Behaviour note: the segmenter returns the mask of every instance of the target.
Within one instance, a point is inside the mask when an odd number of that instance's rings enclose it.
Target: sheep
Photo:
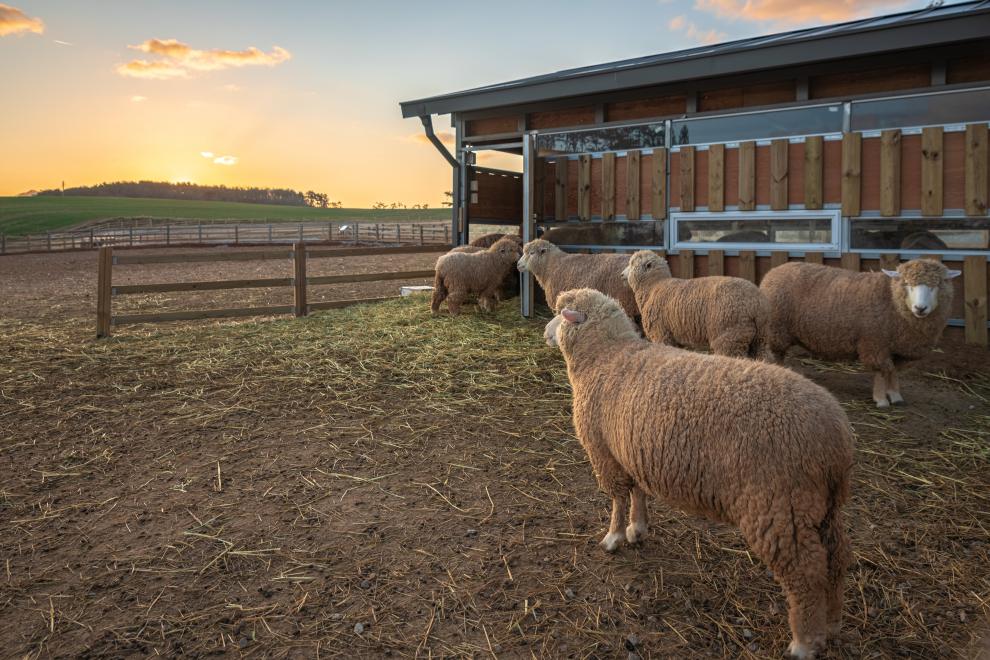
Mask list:
[[[490,233],[476,238],[469,243],[470,246],[484,248],[486,249],[501,239],[508,236],[517,242],[520,247],[522,246],[522,239],[516,234]]]
[[[509,272],[505,277],[495,295],[497,301],[500,302],[519,295],[520,284],[518,275],[513,268]],[[447,254],[460,252],[467,253],[475,253],[484,251],[491,245],[483,247],[473,244],[491,236],[499,236],[503,237],[507,236],[516,242],[519,248],[521,248],[521,240],[518,236],[507,234],[487,234],[469,244],[456,247],[450,250]]]
[[[546,325],[545,338],[562,351],[573,392],[573,421],[577,437],[587,453],[600,488],[613,499],[609,530],[600,545],[613,552],[623,540],[635,544],[646,530],[645,495],[657,497],[688,512],[737,526],[753,552],[769,566],[787,598],[792,641],[788,650],[796,657],[809,659],[840,626],[844,578],[850,552],[841,510],[848,498],[853,452],[853,433],[845,413],[831,393],[791,370],[765,362],[694,353],[639,338],[634,326],[617,301],[591,288],[562,292],[557,301],[561,311]],[[627,506],[630,520],[623,535],[621,528]]]
[[[459,252],[450,252],[440,257],[436,262],[434,288],[431,303],[432,314],[436,315],[442,302],[446,300],[450,316],[456,316],[459,312],[460,306],[469,294],[477,294],[479,298],[479,306],[486,311],[491,311],[498,298],[498,291],[507,275],[511,274],[513,265],[520,253],[518,243],[509,236],[498,241],[486,250],[477,253]]]
[[[526,244],[517,265],[519,272],[531,272],[545,292],[547,301],[552,310],[557,311],[556,298],[563,291],[576,288],[587,287],[594,288],[619,300],[627,314],[636,319],[639,313],[634,294],[621,275],[629,260],[628,255],[612,254],[567,254],[553,244],[543,239],[537,239]]]
[[[903,364],[923,358],[937,344],[950,314],[953,290],[950,280],[962,274],[932,260],[916,259],[902,264],[894,271],[885,269],[878,273],[857,273],[823,265],[793,262],[774,268],[764,278],[761,288],[771,304],[771,319],[767,330],[769,348],[780,362],[792,345],[800,345],[817,357],[832,360],[856,359],[874,373],[873,399],[879,409],[902,403],[897,371]]]
[[[622,274],[632,289],[641,315],[641,323],[645,336],[656,342],[695,348],[709,347],[717,354],[736,357],[771,358],[765,343],[765,329],[770,316],[769,303],[756,285],[740,278],[716,276],[693,279],[673,278],[666,260],[652,252],[644,250],[634,253]]]

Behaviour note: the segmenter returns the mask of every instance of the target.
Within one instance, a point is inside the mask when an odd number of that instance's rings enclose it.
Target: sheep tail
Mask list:
[[[820,539],[827,552],[827,579],[833,590],[841,596],[842,584],[847,566],[851,558],[851,550],[844,523],[842,508],[849,496],[849,470],[834,468],[827,477],[827,507],[819,529]]]
[[[448,297],[449,293],[442,274],[438,268],[435,274],[434,287],[431,304],[431,310],[433,314],[438,314],[441,303]]]

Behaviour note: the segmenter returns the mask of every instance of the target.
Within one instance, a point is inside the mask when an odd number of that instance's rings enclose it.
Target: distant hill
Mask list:
[[[326,196],[311,192],[305,193],[289,189],[278,188],[234,187],[219,185],[202,185],[191,183],[176,183],[152,181],[121,181],[88,186],[43,190],[35,193],[39,196],[79,196],[169,199],[204,201],[219,201],[290,206],[307,206],[314,197],[322,198],[324,207],[328,203]]]

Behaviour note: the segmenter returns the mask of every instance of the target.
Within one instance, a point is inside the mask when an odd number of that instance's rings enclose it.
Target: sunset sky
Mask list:
[[[797,27],[923,7],[928,0],[617,0],[609,4],[579,0],[474,2],[460,3],[391,1],[333,2],[167,0],[147,1],[8,0],[0,9],[0,195],[15,195],[31,189],[142,179],[314,189],[353,207],[367,207],[377,201],[439,204],[450,185],[450,168],[423,138],[419,121],[400,119],[399,101],[573,67],[673,50]],[[450,133],[445,117],[436,127]]]

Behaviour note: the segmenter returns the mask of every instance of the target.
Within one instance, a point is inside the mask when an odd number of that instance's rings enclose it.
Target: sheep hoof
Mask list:
[[[885,398],[881,400],[875,400],[877,409],[885,409],[890,407],[890,402]]]
[[[810,660],[816,657],[815,649],[812,646],[800,643],[796,641],[792,641],[788,648],[789,656],[803,660]]]
[[[627,542],[631,544],[635,544],[639,542],[645,534],[647,530],[647,526],[634,523],[632,523],[627,526],[625,534]]]
[[[902,405],[905,403],[903,397],[898,393],[888,393],[889,402],[893,405]]]
[[[616,532],[607,534],[600,543],[601,547],[607,552],[611,553],[615,551],[624,537],[622,533]]]

